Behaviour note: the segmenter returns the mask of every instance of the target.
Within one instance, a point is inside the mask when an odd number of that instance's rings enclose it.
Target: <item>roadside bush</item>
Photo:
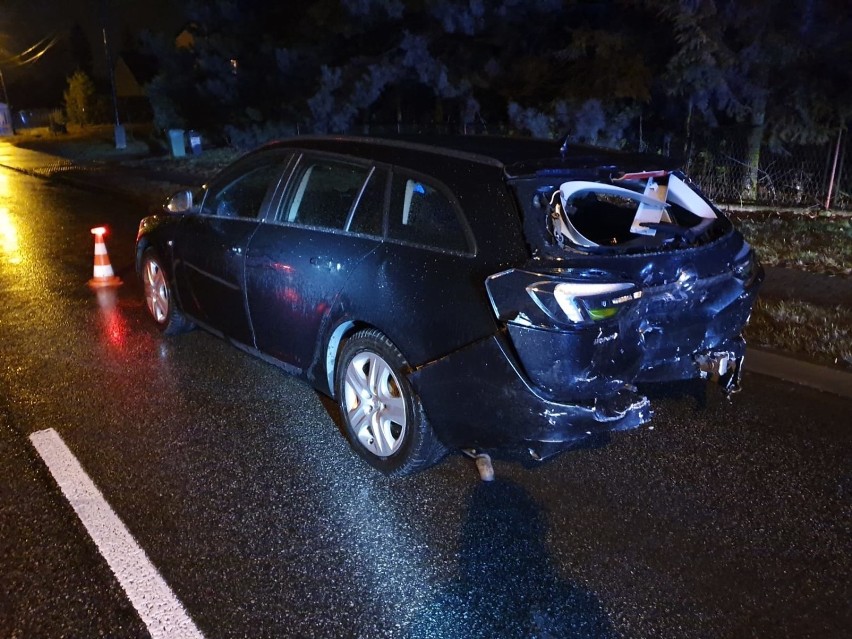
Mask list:
[[[56,134],[63,133],[67,133],[66,118],[64,111],[61,109],[55,109],[50,113],[49,120],[49,128],[52,133]]]
[[[64,93],[65,111],[68,123],[84,127],[96,121],[96,98],[94,85],[91,79],[82,71],[77,70],[68,80],[68,86]]]
[[[249,150],[271,141],[297,135],[298,131],[294,125],[280,122],[269,122],[261,124],[254,124],[240,128],[230,125],[225,125],[225,134],[230,144],[238,149]]]

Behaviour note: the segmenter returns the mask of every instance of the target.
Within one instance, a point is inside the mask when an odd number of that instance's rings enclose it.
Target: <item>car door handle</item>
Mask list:
[[[310,258],[310,264],[314,267],[331,271],[341,271],[342,267],[342,264],[326,257],[316,256]]]
[[[309,259],[311,265],[315,267],[323,269],[333,270],[334,265],[330,259],[319,256],[314,256]]]

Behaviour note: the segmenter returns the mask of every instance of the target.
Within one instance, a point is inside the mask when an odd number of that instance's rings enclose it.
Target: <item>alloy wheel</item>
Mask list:
[[[149,311],[158,324],[162,324],[167,321],[169,309],[169,292],[167,283],[163,272],[156,260],[149,258],[146,262],[144,272],[144,291],[146,303]]]
[[[407,420],[405,402],[400,385],[390,365],[379,355],[370,351],[364,351],[353,356],[347,367],[344,381],[345,409],[346,417],[360,444],[371,453],[379,457],[387,457],[395,453],[403,443],[406,433]]]

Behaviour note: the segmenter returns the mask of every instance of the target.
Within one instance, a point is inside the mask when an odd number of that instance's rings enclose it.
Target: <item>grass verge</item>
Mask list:
[[[752,346],[763,346],[805,356],[817,363],[838,365],[852,370],[852,325],[850,309],[840,306],[830,308],[799,301],[758,300],[745,334],[748,344]]]
[[[739,215],[734,217],[734,222],[758,253],[759,258],[764,265],[786,267],[812,272],[848,276],[852,275],[852,218],[839,216],[809,216],[798,214],[767,213]]]

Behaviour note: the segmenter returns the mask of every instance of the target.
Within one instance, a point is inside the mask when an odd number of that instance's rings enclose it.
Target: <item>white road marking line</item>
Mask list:
[[[52,428],[30,434],[30,439],[105,559],[154,639],[203,639],[203,635],[193,622],[180,602],[119,518],[56,431]]]

